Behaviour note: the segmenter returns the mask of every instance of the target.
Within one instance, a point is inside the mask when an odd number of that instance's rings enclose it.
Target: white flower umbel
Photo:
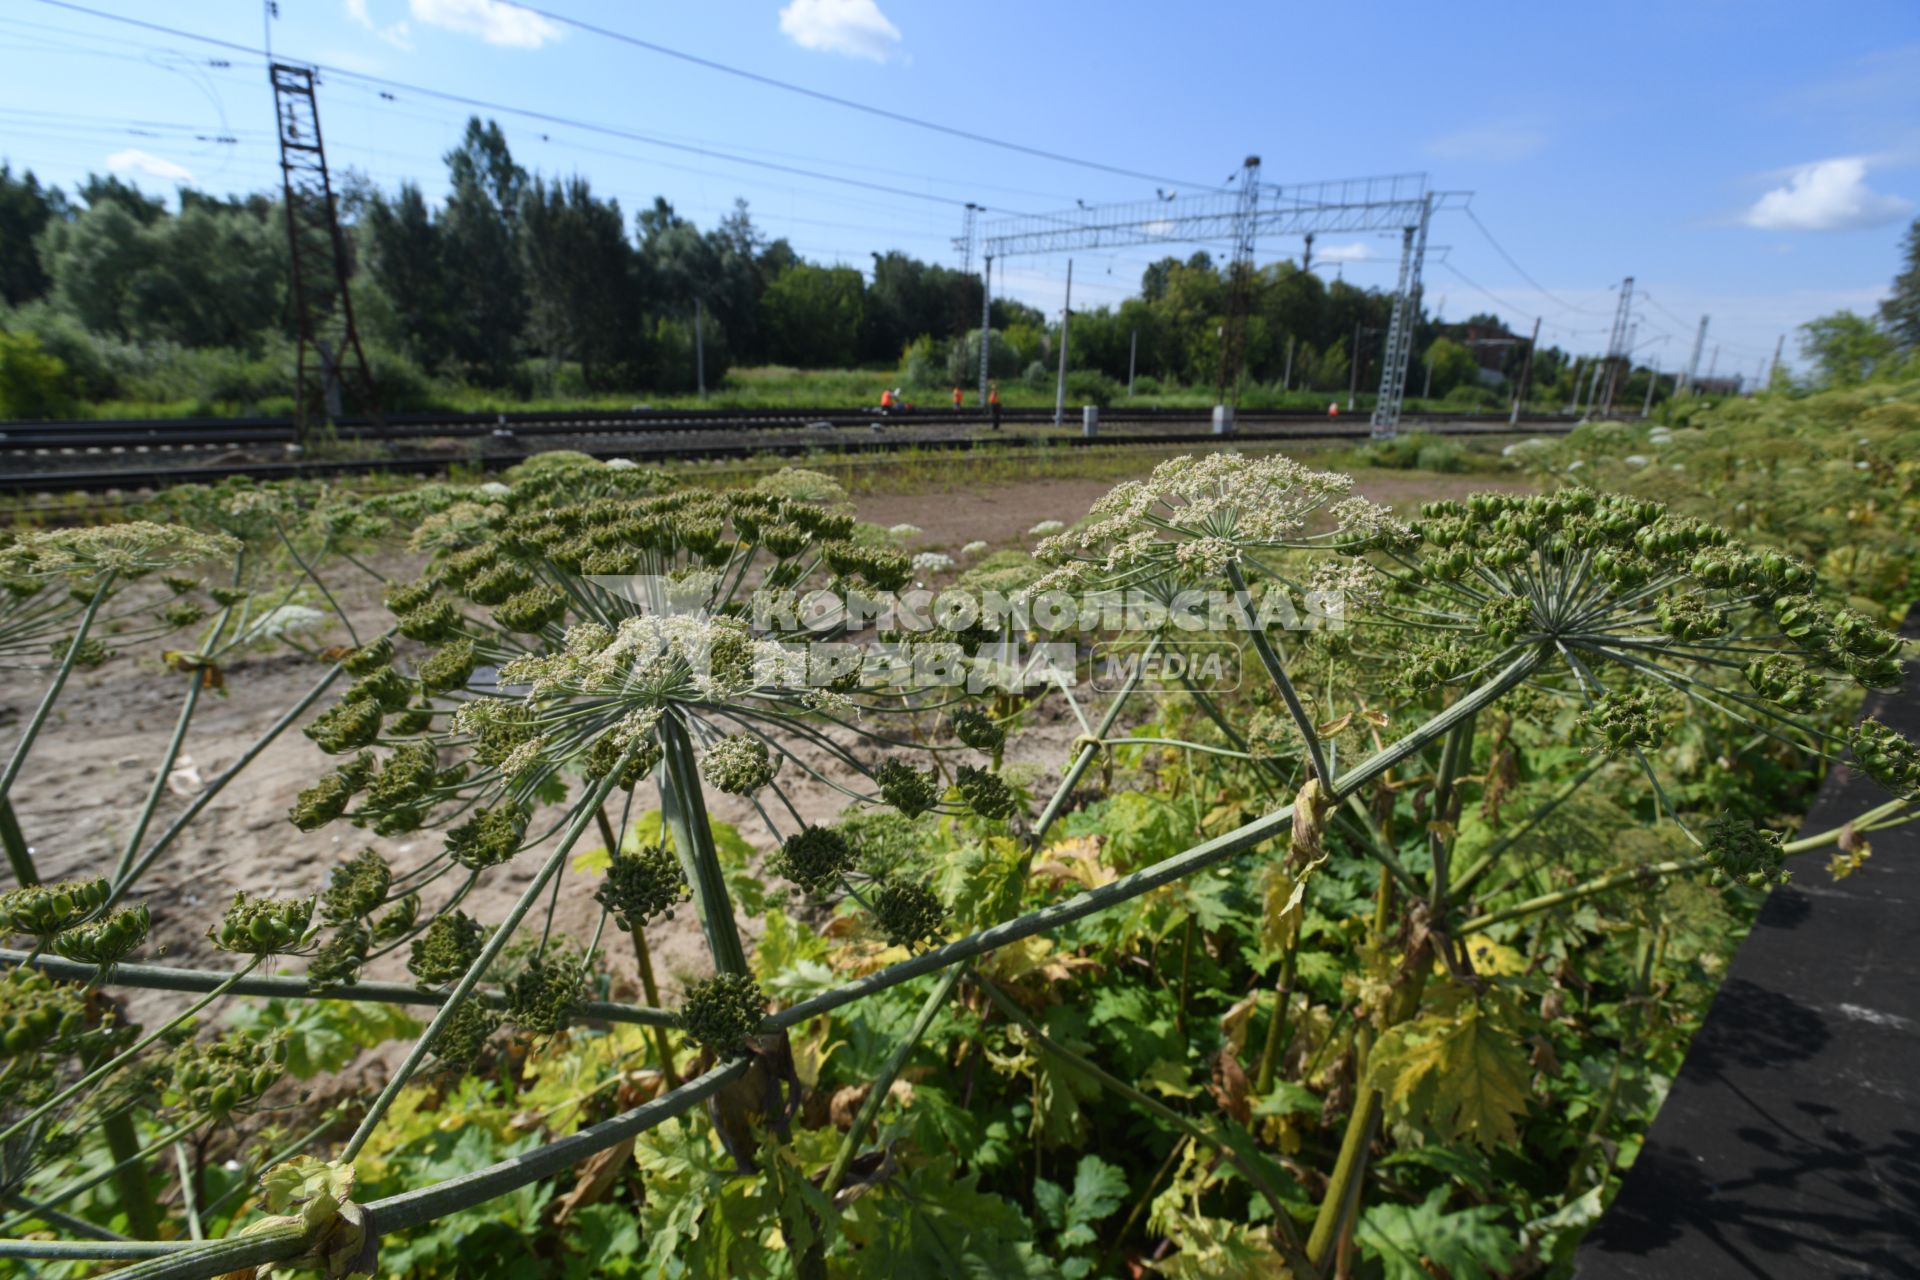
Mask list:
[[[919,527],[910,523],[901,523],[890,527],[887,532],[894,537],[906,539],[922,536],[923,530]]]
[[[1036,591],[1094,585],[1110,587],[1145,581],[1171,571],[1190,577],[1215,575],[1253,550],[1289,548],[1356,551],[1378,540],[1404,538],[1408,527],[1383,507],[1352,495],[1352,477],[1308,468],[1280,455],[1253,459],[1228,452],[1199,457],[1183,456],[1159,465],[1147,480],[1120,484],[1094,505],[1090,519],[1080,528],[1048,537],[1036,548],[1037,557],[1059,566],[1037,584]]]
[[[951,569],[955,563],[953,557],[937,552],[922,552],[915,555],[912,560],[913,570],[917,573],[936,573]]]

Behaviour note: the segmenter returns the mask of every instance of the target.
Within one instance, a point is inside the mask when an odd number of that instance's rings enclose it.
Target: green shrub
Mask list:
[[[1118,382],[1104,374],[1094,370],[1069,370],[1066,380],[1066,397],[1069,405],[1109,405],[1122,398],[1125,389]]]
[[[38,339],[31,335],[0,332],[0,418],[49,418],[71,413],[73,408],[72,380],[63,361],[43,350]]]
[[[1443,399],[1441,403],[1454,407],[1491,409],[1501,407],[1506,403],[1499,393],[1490,388],[1469,384],[1453,387]]]
[[[709,316],[703,326],[704,350],[696,354],[693,326],[689,321],[665,318],[656,321],[642,364],[640,381],[646,389],[663,392],[683,392],[696,390],[698,385],[697,354],[703,358],[706,386],[711,389],[720,386],[733,362],[725,336],[719,325]]]

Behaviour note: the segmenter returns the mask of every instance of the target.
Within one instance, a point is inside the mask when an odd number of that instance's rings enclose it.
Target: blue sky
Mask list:
[[[1752,373],[1796,324],[1839,307],[1870,309],[1896,271],[1900,237],[1920,207],[1920,8],[1905,0],[1820,5],[1722,0],[1458,7],[1421,3],[1169,5],[1117,0],[1081,5],[907,0],[542,0],[553,13],[828,93],[1027,146],[1203,187],[1220,183],[1253,151],[1274,183],[1424,170],[1435,188],[1468,191],[1483,228],[1457,213],[1435,218],[1427,297],[1450,318],[1493,309],[1522,330],[1544,315],[1544,338],[1581,351],[1604,347],[1620,277],[1635,276],[1641,354],[1669,368],[1684,361],[1699,314],[1710,313],[1720,372]],[[703,68],[489,0],[281,0],[271,36],[278,56],[325,66],[320,107],[332,164],[360,168],[385,187],[411,177],[435,197],[467,108],[417,92],[429,88],[680,144],[694,153],[497,110],[518,159],[533,170],[582,173],[630,213],[661,193],[704,226],[742,195],[759,223],[815,259],[865,265],[869,251],[893,247],[950,262],[965,200],[1002,213],[1151,198],[1155,182],[1026,155],[879,118]],[[116,23],[37,0],[0,1],[0,155],[62,185],[108,168],[158,193],[184,178],[221,193],[277,187],[270,96],[260,58]],[[266,23],[259,0],[86,0],[87,7],[260,48]],[[1147,248],[1076,256],[1075,305],[1115,302],[1135,290]],[[1321,236],[1315,259],[1356,282],[1391,287],[1397,247],[1387,238]],[[1012,260],[996,286],[1054,312],[1061,305],[1064,257]],[[877,185],[881,191],[752,166],[698,151],[725,153]],[[1299,255],[1297,239],[1261,242],[1261,260]],[[352,72],[417,88],[372,85]]]

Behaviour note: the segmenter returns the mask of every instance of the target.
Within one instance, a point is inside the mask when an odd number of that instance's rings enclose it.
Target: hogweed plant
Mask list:
[[[1281,459],[1218,454],[1165,463],[1040,544],[1050,569],[1002,616],[934,605],[910,627],[878,608],[932,566],[865,540],[825,479],[789,471],[743,491],[679,489],[660,473],[557,457],[475,491],[447,486],[309,515],[342,528],[405,525],[425,570],[386,589],[393,628],[340,656],[348,690],[304,729],[335,766],[298,797],[292,825],[408,838],[432,852],[399,866],[368,845],[297,897],[235,899],[209,933],[238,967],[200,972],[133,963],[147,920],[121,904],[129,879],[16,889],[0,909],[33,950],[7,953],[0,1040],[37,1091],[9,1105],[7,1188],[59,1223],[23,1149],[56,1166],[61,1133],[128,1101],[129,1084],[171,1054],[180,1125],[221,1124],[265,1104],[288,1057],[286,1041],[124,1029],[89,1003],[109,983],[199,991],[193,1013],[232,992],[413,1003],[433,1013],[347,1135],[321,1128],[266,1177],[275,1216],[224,1240],[8,1241],[14,1256],[140,1259],[128,1276],[211,1276],[290,1259],[340,1276],[375,1269],[379,1241],[628,1148],[649,1184],[642,1216],[656,1260],[685,1274],[875,1274],[928,1244],[909,1219],[956,1195],[984,1216],[995,1203],[936,1149],[948,1118],[882,1126],[922,1041],[960,1029],[960,1112],[982,1077],[1027,1098],[1035,1203],[1049,1238],[991,1252],[996,1273],[1095,1275],[1095,1229],[1131,1192],[1111,1164],[1088,1154],[1069,1194],[1037,1165],[1097,1096],[1173,1141],[1110,1247],[1144,1224],[1171,1244],[1179,1275],[1334,1275],[1356,1247],[1378,1255],[1482,1222],[1437,1223],[1445,1194],[1410,1207],[1374,1161],[1379,1140],[1492,1152],[1519,1144],[1534,1093],[1561,1087],[1528,1045],[1558,1034],[1568,914],[1612,902],[1651,925],[1627,977],[1638,1010],[1651,1000],[1671,930],[1650,902],[1668,881],[1737,896],[1782,880],[1787,859],[1834,845],[1857,862],[1872,831],[1911,818],[1920,751],[1881,724],[1836,728],[1850,691],[1899,683],[1898,640],[1826,594],[1811,568],[1645,501],[1577,490],[1432,503],[1412,522],[1353,495],[1351,479]],[[352,1188],[405,1095],[466,1090],[508,1036],[518,1052],[623,1024],[660,1078],[649,1093],[621,1091],[600,1121],[447,1179],[356,1204]],[[1082,731],[1043,800],[1002,766],[1033,722],[1034,691],[1009,678],[1009,654],[1051,625],[1072,653],[1112,619],[1142,654],[1224,641],[1245,659],[1246,688],[1210,687],[1189,673],[1158,689],[1138,662],[1093,719],[1069,680],[1052,675]],[[1891,793],[1842,828],[1794,837],[1703,801],[1681,747],[1711,732],[1721,758],[1850,759]],[[766,861],[828,963],[756,965],[737,918],[755,878],[708,811],[709,793],[736,797],[765,830]],[[1675,856],[1554,869],[1537,835],[1569,829],[1602,780],[1629,798],[1610,809]],[[1544,1222],[1575,1222],[1608,1176],[1599,1151],[1630,1097],[1623,1051],[1556,1188],[1529,1191]],[[1054,831],[1120,804],[1116,768],[1180,794],[1149,857]],[[1183,1058],[1098,1062],[1092,1028],[1149,998],[1171,1012],[1133,1027],[1140,1041],[1210,1047],[1206,1081],[1189,1086]],[[654,979],[646,934],[683,907],[697,919],[707,958],[668,1010]],[[832,1124],[808,1104],[842,1031],[870,1070]],[[1260,978],[1207,1030],[1194,987],[1244,950]],[[616,935],[630,938],[646,1003],[593,998]],[[535,867],[500,919],[470,915],[475,886],[523,858]],[[570,890],[598,907],[590,937],[560,936],[555,905]],[[755,895],[768,951],[793,948],[796,924]],[[836,823],[804,820],[799,781],[845,801]],[[1483,1234],[1474,1263],[1504,1270],[1524,1249]],[[703,1105],[726,1162],[689,1137],[687,1113]],[[154,1151],[134,1146],[117,1166],[149,1177]],[[1619,1022],[1628,1047],[1653,1034],[1636,1011]],[[880,1024],[835,1022],[891,999]],[[1078,813],[1097,764],[1105,797]],[[1352,957],[1329,975],[1329,936]]]

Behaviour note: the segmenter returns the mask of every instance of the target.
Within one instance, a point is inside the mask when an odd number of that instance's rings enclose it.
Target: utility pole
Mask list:
[[[1596,361],[1592,366],[1586,396],[1583,416],[1591,414],[1594,408],[1600,383],[1600,376],[1603,370],[1610,362]]]
[[[1221,335],[1219,368],[1216,380],[1216,402],[1237,409],[1244,381],[1246,336],[1253,282],[1256,219],[1258,215],[1260,156],[1250,155],[1245,158],[1242,170],[1235,176],[1240,181],[1233,218],[1234,251],[1228,270],[1228,294],[1225,321]]]
[[[974,202],[967,202],[964,209],[962,234],[952,241],[953,246],[961,255],[961,270],[963,275],[971,273],[972,258],[975,239],[976,220],[981,208]]]
[[[961,264],[956,301],[956,332],[963,342],[968,309],[964,295],[965,277],[971,275],[973,258],[977,237],[977,218],[985,210],[974,202],[966,202],[961,235],[953,239],[952,244],[960,256]]]
[[[1514,399],[1509,422],[1510,426],[1517,425],[1520,412],[1525,401],[1541,324],[1541,318],[1537,316],[1529,341],[1517,392]]]
[[[1065,381],[1067,369],[1073,263],[1071,257],[1068,261],[1066,284],[1066,300],[1062,315],[1061,336],[1057,380],[1054,424],[1057,428],[1063,423],[1065,396]]]
[[[1622,282],[1608,347],[1604,391],[1600,404],[1602,414],[1610,413],[1612,407],[1615,390],[1620,378],[1622,362],[1630,371],[1631,357],[1631,309],[1634,277],[1626,277]]]
[[[1571,415],[1578,411],[1579,404],[1579,391],[1582,368],[1585,362],[1585,357],[1578,356],[1573,367],[1570,396],[1564,412]]]
[[[1355,408],[1360,366],[1360,347],[1363,331],[1361,325],[1357,321],[1355,329],[1353,348],[1350,364],[1350,385],[1347,410],[1351,414]]]
[[[1706,381],[1711,382],[1717,367],[1717,362],[1720,351],[1720,345],[1716,344],[1711,357],[1706,377]]]
[[[1130,332],[1129,372],[1127,393],[1129,398],[1133,397],[1135,380],[1137,349],[1137,328]]]
[[[356,324],[349,284],[352,258],[339,219],[319,123],[314,70],[309,67],[270,62],[283,186],[283,205],[288,236],[290,300],[296,344],[294,402],[297,441],[305,446],[316,402],[328,421],[340,416],[345,377],[363,409],[378,414],[377,397]]]
[[[1304,237],[1305,244],[1301,268],[1303,273],[1310,273],[1315,235],[1313,232],[1307,232]]]
[[[1767,373],[1766,381],[1770,385],[1777,376],[1781,365],[1785,334],[1781,334],[1778,338],[1770,369]]]
[[[1640,417],[1644,420],[1650,416],[1650,411],[1658,381],[1660,376],[1657,364],[1652,364],[1650,368],[1650,375]]]
[[[1291,370],[1294,356],[1296,337],[1290,333],[1288,337],[1288,341],[1283,378],[1283,392],[1291,390]]]
[[[706,394],[706,386],[704,374],[704,305],[702,299],[696,295],[696,313],[695,336],[697,385],[699,398],[704,399]]]
[[[987,406],[989,391],[989,364],[991,325],[990,318],[991,284],[993,257],[989,254],[984,258],[982,284],[983,293],[982,314],[979,338],[979,402],[983,412]]]
[[[1425,369],[1422,400],[1430,400],[1433,366],[1431,358],[1431,345],[1423,357]]]
[[[1697,378],[1699,366],[1710,317],[1703,314],[1697,332],[1691,355],[1685,372],[1676,390],[1677,395],[1691,390]]]

